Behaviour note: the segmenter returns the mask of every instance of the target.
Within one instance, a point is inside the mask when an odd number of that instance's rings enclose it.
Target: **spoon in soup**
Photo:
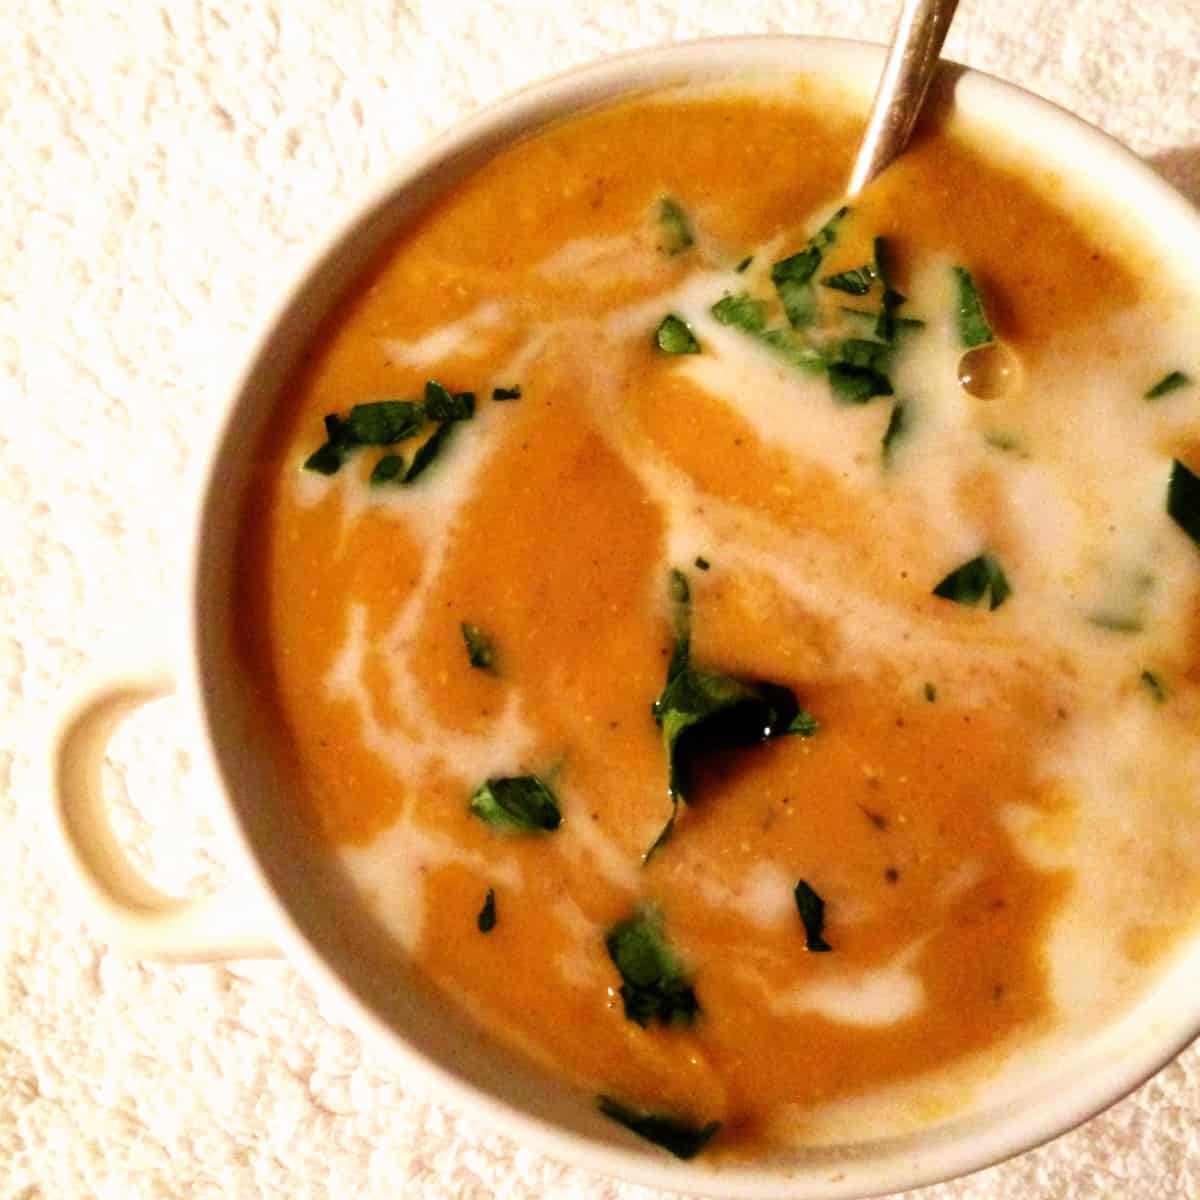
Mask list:
[[[846,194],[853,199],[905,151],[923,105],[959,0],[904,0]],[[961,388],[976,399],[986,400],[1007,394],[1019,386],[1019,362],[1013,350],[1002,341],[992,340],[966,351],[959,362],[958,375]]]
[[[939,60],[940,52],[959,0],[904,0],[862,142],[856,159],[847,194],[854,197],[904,151],[913,131]]]

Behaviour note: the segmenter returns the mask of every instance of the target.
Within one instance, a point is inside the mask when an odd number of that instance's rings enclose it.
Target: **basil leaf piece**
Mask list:
[[[758,339],[791,366],[813,373],[824,371],[830,362],[827,353],[809,343],[790,328],[767,330],[758,335]]]
[[[673,314],[668,314],[662,321],[655,332],[655,343],[662,352],[675,355],[699,353],[701,348],[691,329],[684,320]]]
[[[491,932],[495,927],[497,918],[494,889],[489,887],[484,904],[477,917],[477,927],[480,933],[486,934]]]
[[[795,886],[794,893],[795,902],[805,930],[807,949],[812,952],[828,952],[833,949],[823,936],[825,917],[825,903],[819,895],[805,880],[800,879]]]
[[[909,431],[909,416],[907,407],[904,401],[898,401],[894,405],[886,428],[881,440],[881,450],[882,460],[885,467],[892,466],[893,448],[896,441],[904,437]]]
[[[1157,704],[1163,704],[1167,698],[1167,690],[1159,677],[1149,669],[1141,671],[1140,680],[1147,689]]]
[[[891,316],[891,337],[883,337],[879,330],[878,323],[882,315],[872,312],[847,306],[839,306],[839,313],[866,328],[870,325],[872,335],[885,341],[892,342],[900,335],[925,329],[926,322],[916,318]]]
[[[672,620],[675,642],[667,673],[668,682],[674,679],[677,674],[686,667],[690,656],[691,625],[690,588],[686,576],[677,569],[672,569],[669,576],[668,594],[672,607]]]
[[[490,778],[475,791],[470,800],[469,809],[473,814],[498,831],[513,833],[551,832],[557,829],[561,823],[561,814],[557,800],[545,783],[534,775],[513,777]]]
[[[444,385],[433,379],[426,381],[424,392],[424,411],[427,419],[440,422],[472,419],[475,408],[475,396],[472,392],[451,393]]]
[[[752,298],[747,292],[726,296],[712,306],[711,313],[720,323],[738,328],[750,333],[757,333],[765,329],[767,322],[767,307],[764,301]]]
[[[988,596],[990,610],[996,610],[1012,592],[1004,572],[997,560],[989,554],[984,553],[970,560],[946,576],[933,590],[933,595],[964,605],[975,605]]]
[[[1170,372],[1144,394],[1144,399],[1151,400],[1159,398],[1181,388],[1188,386],[1192,381],[1190,377],[1183,372],[1177,370]]]
[[[1087,614],[1086,619],[1088,623],[1111,632],[1130,634],[1142,632],[1145,627],[1140,617],[1130,614],[1123,614],[1104,610],[1100,610]]]
[[[887,342],[894,341],[897,329],[897,320],[894,312],[907,298],[891,286],[890,277],[891,254],[889,245],[884,237],[875,237],[873,245],[874,262],[873,267],[875,275],[882,283],[883,289],[881,308],[875,327],[875,336]]]
[[[401,455],[389,454],[381,457],[375,466],[369,478],[369,483],[372,487],[376,487],[391,483],[402,483],[405,469],[405,461]]]
[[[772,265],[771,276],[792,328],[798,329],[811,325],[817,316],[818,304],[816,294],[811,282],[823,258],[823,251],[836,240],[836,228],[849,211],[846,206],[836,212],[810,239],[802,250]]]
[[[658,201],[657,220],[660,232],[658,249],[669,256],[675,256],[694,246],[695,239],[689,218],[680,204],[671,196],[664,196]]]
[[[425,416],[421,404],[415,401],[381,401],[356,405],[350,411],[345,423],[348,432],[358,444],[367,445],[387,446],[405,440],[420,431],[425,422]]]
[[[744,273],[749,267],[752,264],[754,256],[751,255],[744,258],[735,268],[736,273]]]
[[[1168,486],[1166,511],[1196,544],[1200,546],[1200,479],[1184,463],[1174,459]]]
[[[493,401],[507,401],[520,399],[523,391],[519,385],[515,385],[511,387],[498,387],[493,389],[492,394]]]
[[[961,266],[954,266],[953,270],[957,283],[957,317],[960,342],[966,349],[993,341],[993,334],[985,314],[982,299],[969,271]]]
[[[478,626],[464,622],[460,626],[470,665],[474,668],[487,671],[495,671],[496,653],[493,641]]]
[[[855,366],[866,367],[884,373],[891,364],[894,351],[892,346],[878,341],[855,338],[844,339],[838,346],[836,360]]]
[[[404,484],[411,484],[422,474],[444,449],[458,422],[451,420],[440,424],[432,435],[419,447],[403,480]]]
[[[682,961],[665,936],[661,914],[654,906],[642,905],[608,932],[605,943],[609,955],[623,981],[620,990],[626,1018],[644,1027],[654,1018],[664,1024],[689,1025],[693,1023],[700,1009],[689,975]]]
[[[862,267],[832,275],[826,276],[821,280],[822,286],[854,295],[864,295],[868,294],[876,277],[872,264],[867,264]]]
[[[845,362],[833,362],[826,368],[835,400],[842,404],[863,404],[878,396],[894,395],[894,389],[888,377],[876,369]]]
[[[785,735],[793,735],[806,738],[814,736],[820,730],[820,725],[816,718],[803,709],[799,709],[787,727],[780,732]]]
[[[343,464],[351,451],[360,444],[344,421],[336,414],[328,414],[323,418],[327,441],[309,456],[303,464],[304,469],[327,475],[335,474]]]
[[[303,464],[303,469],[313,471],[328,476],[336,474],[343,464],[346,457],[346,448],[331,442],[327,442],[309,455]]]
[[[722,1127],[721,1122],[713,1121],[699,1127],[681,1119],[663,1114],[632,1109],[605,1095],[599,1095],[596,1101],[597,1107],[602,1114],[627,1128],[642,1138],[655,1144],[681,1159],[688,1160],[694,1157],[709,1143]]]

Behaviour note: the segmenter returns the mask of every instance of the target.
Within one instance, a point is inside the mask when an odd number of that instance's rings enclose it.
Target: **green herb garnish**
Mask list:
[[[826,352],[812,345],[794,330],[784,328],[767,330],[757,335],[758,339],[791,366],[813,373],[825,370],[829,363],[829,357]]]
[[[794,889],[795,902],[805,930],[807,950],[814,952],[829,952],[832,948],[823,936],[825,917],[825,903],[819,895],[805,880],[800,879]]]
[[[405,440],[420,431],[425,421],[425,416],[422,405],[415,401],[400,400],[396,401],[381,401],[356,405],[350,411],[345,423],[347,431],[357,444],[366,445],[387,446]]]
[[[694,564],[699,570],[708,571],[711,565],[709,561],[703,557],[695,557]]]
[[[738,328],[751,333],[757,333],[765,329],[767,321],[767,307],[764,301],[752,298],[747,292],[726,296],[712,306],[711,313],[720,323]]]
[[[422,474],[444,449],[458,422],[451,420],[439,425],[432,435],[419,447],[405,476],[403,482],[408,485],[413,482]]]
[[[465,622],[460,625],[470,665],[475,668],[488,671],[494,671],[496,656],[494,641],[477,626]]]
[[[699,353],[701,348],[691,329],[684,320],[673,314],[669,314],[662,320],[655,333],[655,343],[659,349],[665,353],[675,355]]]
[[[960,342],[966,349],[993,341],[993,334],[985,314],[982,299],[969,271],[956,265],[953,269],[957,283],[957,317]]]
[[[1134,615],[1116,613],[1108,610],[1101,610],[1086,614],[1088,623],[1111,632],[1127,634],[1140,633],[1144,627],[1142,619]]]
[[[753,255],[744,258],[735,268],[736,273],[744,273],[753,262]]]
[[[626,1017],[645,1028],[653,1018],[665,1024],[691,1025],[700,1011],[690,977],[682,961],[665,936],[661,914],[654,906],[640,905],[630,916],[613,927],[606,936],[606,948],[622,979],[620,991]]]
[[[970,560],[946,576],[933,590],[934,595],[964,605],[975,605],[988,596],[990,610],[996,610],[1012,592],[1006,576],[998,561],[989,554],[984,553]]]
[[[1192,382],[1188,375],[1177,370],[1169,373],[1146,392],[1144,398],[1148,400],[1156,399],[1188,385]]]
[[[624,1126],[639,1136],[663,1148],[680,1159],[689,1160],[701,1151],[721,1129],[721,1123],[714,1121],[700,1127],[672,1116],[632,1109],[607,1096],[599,1095],[596,1104],[602,1114]]]
[[[644,857],[645,862],[670,838],[681,802],[686,804],[692,785],[693,761],[697,754],[714,748],[757,745],[771,738],[794,734],[811,737],[818,729],[817,721],[802,709],[789,687],[768,682],[743,680],[695,666],[691,659],[691,622],[690,591],[685,574],[672,569],[669,584],[675,642],[663,691],[653,705],[652,714],[661,731],[668,764],[668,792],[673,808],[668,821]]]
[[[328,475],[335,474],[343,464],[351,451],[359,446],[359,441],[355,437],[347,424],[336,414],[327,414],[324,419],[327,441],[309,456],[303,465],[305,469]]]
[[[822,286],[854,295],[864,295],[868,294],[876,277],[872,264],[867,264],[862,267],[832,275],[826,276],[821,280]]]
[[[489,934],[495,927],[497,918],[494,889],[489,887],[484,904],[477,917],[477,927],[480,933]]]
[[[884,466],[889,467],[892,462],[894,443],[909,432],[909,418],[907,406],[903,401],[898,401],[894,405],[886,428],[881,440],[881,453]]]
[[[880,312],[875,327],[875,336],[887,342],[893,341],[897,331],[896,309],[905,301],[906,297],[891,286],[890,277],[891,254],[889,245],[884,237],[876,237],[873,244],[874,254],[874,274],[881,282],[883,289]]]
[[[473,418],[475,408],[475,395],[470,392],[452,393],[436,380],[430,380],[425,384],[424,397],[424,413],[429,420],[442,422],[466,420]]]
[[[1141,672],[1140,680],[1147,689],[1157,704],[1163,704],[1167,698],[1167,691],[1159,676],[1148,669]]]
[[[879,337],[878,326],[880,314],[846,306],[841,306],[838,311],[848,318],[864,327],[870,326],[874,336]],[[884,339],[890,342],[901,334],[912,332],[925,328],[926,322],[916,318],[893,316],[891,320],[891,337]]]
[[[493,389],[492,394],[493,401],[507,401],[520,399],[523,391],[519,385],[515,385],[511,387],[497,387]]]
[[[822,260],[824,250],[836,240],[836,228],[850,210],[843,206],[810,239],[802,250],[775,263],[771,270],[771,276],[792,328],[797,329],[810,325],[815,319],[818,307],[817,297],[811,281]]]
[[[1174,460],[1168,486],[1166,511],[1196,544],[1200,546],[1200,479],[1184,464],[1178,460]]]
[[[370,485],[375,487],[393,483],[399,483],[403,482],[405,467],[405,461],[401,455],[387,454],[380,458],[376,464],[369,478]]]
[[[660,232],[659,249],[664,253],[671,256],[678,255],[693,246],[695,239],[689,218],[679,203],[671,197],[665,196],[658,201],[657,220]]]
[[[477,789],[470,800],[469,808],[473,814],[498,831],[517,833],[527,833],[556,830],[561,822],[561,813],[555,795],[538,777],[530,775],[489,779]]]
[[[873,397],[894,395],[894,389],[888,377],[874,368],[861,366],[846,362],[837,361],[829,364],[827,370],[834,397],[838,403],[850,405],[868,403]]]
[[[923,693],[926,701],[930,703],[935,703],[937,699],[937,688],[930,682],[924,683]]]

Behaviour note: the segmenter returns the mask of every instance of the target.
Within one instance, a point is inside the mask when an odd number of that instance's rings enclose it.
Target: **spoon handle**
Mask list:
[[[910,137],[938,61],[941,49],[959,0],[904,0],[875,98],[867,128],[854,167],[847,193],[852,198],[885,169],[904,149]]]

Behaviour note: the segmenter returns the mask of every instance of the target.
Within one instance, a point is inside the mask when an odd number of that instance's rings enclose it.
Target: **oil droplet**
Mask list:
[[[986,400],[1014,394],[1021,386],[1021,360],[1006,342],[991,342],[966,351],[960,358],[958,366],[958,377],[960,385],[966,392],[977,399]]]

